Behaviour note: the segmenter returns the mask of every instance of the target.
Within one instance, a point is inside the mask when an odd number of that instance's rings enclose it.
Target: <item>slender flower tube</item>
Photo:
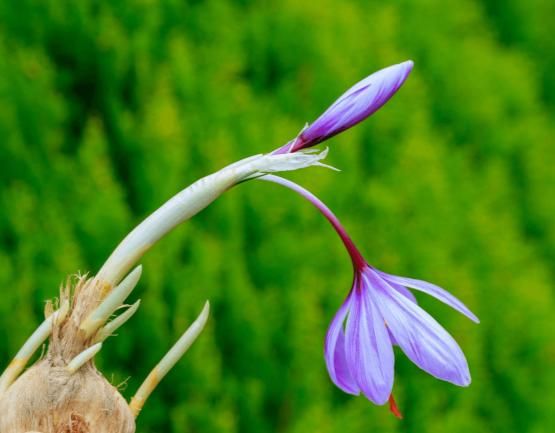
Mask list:
[[[391,409],[396,415],[401,417],[392,396],[394,373],[394,360],[393,345],[398,345],[413,363],[436,378],[461,386],[468,386],[471,380],[467,362],[461,348],[442,326],[417,304],[414,296],[407,288],[427,293],[478,323],[478,318],[460,301],[442,288],[424,281],[387,274],[369,265],[364,259],[336,217],[324,203],[307,190],[288,180],[269,174],[261,179],[279,184],[298,193],[311,202],[330,222],[342,240],[351,258],[354,269],[353,285],[346,299],[333,319],[326,336],[324,353],[326,364],[331,380],[344,392],[355,395],[363,394],[373,403],[381,405],[389,400]]]
[[[297,137],[274,151],[274,153],[282,153],[295,152],[318,144],[355,125],[374,113],[386,103],[397,91],[407,78],[413,67],[413,62],[409,61],[387,67],[372,74],[356,84],[348,90],[338,99],[319,117],[311,124],[304,128]]]

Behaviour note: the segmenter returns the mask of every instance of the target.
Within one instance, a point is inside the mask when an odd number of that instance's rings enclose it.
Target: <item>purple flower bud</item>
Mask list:
[[[391,98],[404,82],[413,68],[413,63],[411,60],[391,66],[376,72],[354,85],[336,101],[319,117],[311,124],[306,127],[296,138],[278,149],[273,153],[280,153],[293,152],[313,146],[357,124],[372,114],[380,108]]]

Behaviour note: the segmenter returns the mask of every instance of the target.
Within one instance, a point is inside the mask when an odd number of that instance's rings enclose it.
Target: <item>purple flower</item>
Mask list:
[[[387,67],[372,74],[353,86],[337,100],[319,117],[311,124],[302,130],[300,134],[293,140],[273,152],[280,153],[292,152],[313,146],[357,124],[375,112],[391,98],[405,81],[412,69],[414,63],[410,60],[402,63]]]
[[[309,200],[327,218],[341,238],[351,258],[354,269],[353,285],[346,299],[333,319],[326,336],[324,353],[326,364],[331,380],[344,392],[355,395],[362,394],[375,404],[381,405],[389,401],[391,410],[396,416],[401,417],[392,395],[394,376],[394,357],[393,346],[398,345],[411,361],[434,377],[461,386],[468,386],[471,380],[467,362],[461,349],[448,332],[424,310],[418,306],[415,298],[408,288],[429,294],[478,323],[478,318],[460,301],[442,288],[424,281],[391,275],[380,271],[368,264],[354,244],[337,218],[325,204],[307,190],[288,180],[275,176],[266,176],[260,179],[274,182],[293,190]]]
[[[374,403],[383,404],[388,401],[393,388],[394,364],[393,345],[398,345],[413,363],[436,378],[461,386],[469,386],[471,379],[465,356],[456,342],[428,313],[418,306],[414,297],[407,287],[424,292],[437,298],[478,323],[477,317],[457,299],[438,286],[422,281],[389,275],[366,264],[355,268],[355,275],[352,289],[330,325],[325,341],[325,358],[328,371],[333,382],[345,392],[356,395],[363,394]]]

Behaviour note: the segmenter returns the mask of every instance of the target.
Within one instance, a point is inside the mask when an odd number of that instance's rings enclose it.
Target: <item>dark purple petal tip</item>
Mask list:
[[[387,67],[372,74],[353,86],[337,100],[319,117],[315,121],[302,131],[296,139],[281,148],[288,146],[288,151],[292,152],[315,145],[357,124],[372,114],[380,108],[392,97],[405,81],[413,67],[413,62],[409,60],[402,63]]]

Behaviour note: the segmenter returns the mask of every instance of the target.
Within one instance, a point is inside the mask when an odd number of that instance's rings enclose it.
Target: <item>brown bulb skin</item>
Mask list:
[[[70,301],[71,309],[63,322],[54,324],[46,355],[23,373],[0,397],[0,433],[25,433],[29,432],[52,433],[135,433],[135,418],[126,401],[116,388],[97,370],[92,361],[87,362],[74,373],[68,372],[67,365],[73,358],[93,344],[92,337],[86,338],[79,326],[90,312],[97,307],[105,295],[112,288],[94,279],[80,278],[74,286],[69,285],[61,290],[60,302]]]

